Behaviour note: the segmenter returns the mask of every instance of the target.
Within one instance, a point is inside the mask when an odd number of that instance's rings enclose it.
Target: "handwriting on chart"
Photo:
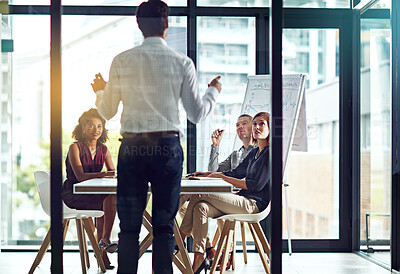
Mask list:
[[[259,111],[263,110],[270,111],[271,109],[271,105],[272,104],[268,103],[261,104],[259,103],[267,100],[261,100],[264,98],[257,98],[258,96],[257,97],[254,91],[252,91],[247,102],[245,105],[244,111],[248,112],[255,111]],[[282,103],[282,109],[285,110],[295,109],[297,104],[297,96],[295,92],[284,90],[283,94]],[[269,94],[263,94],[264,96],[262,97],[267,97],[271,95]]]
[[[297,90],[299,86],[299,83],[297,78],[284,78],[283,81],[282,85],[283,89],[292,89]],[[254,83],[250,89],[251,90],[255,91],[262,90],[270,90],[271,88],[271,82],[269,81],[264,81],[260,82]]]

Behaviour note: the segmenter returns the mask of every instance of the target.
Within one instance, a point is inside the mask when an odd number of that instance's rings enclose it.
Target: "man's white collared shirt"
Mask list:
[[[138,133],[143,132],[178,131],[183,137],[183,129],[179,119],[179,102],[181,101],[190,122],[197,123],[210,113],[218,95],[218,90],[214,87],[209,87],[203,97],[200,95],[197,84],[197,74],[192,60],[185,55],[168,47],[164,39],[157,37],[147,37],[141,45],[121,53],[114,58],[110,70],[109,80],[104,90],[96,91],[96,105],[100,114],[106,119],[110,119],[117,113],[119,102],[123,103],[123,110],[121,118],[121,134],[128,132]]]

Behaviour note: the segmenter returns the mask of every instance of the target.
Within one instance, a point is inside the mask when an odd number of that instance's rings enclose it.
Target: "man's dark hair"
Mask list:
[[[167,20],[169,13],[169,9],[168,5],[164,2],[160,0],[150,0],[140,4],[136,11],[136,17],[139,28],[143,32],[144,37],[155,36],[162,36],[167,26]]]
[[[253,117],[251,115],[247,114],[241,114],[238,118],[238,119],[241,118],[245,117],[250,119],[251,121]]]

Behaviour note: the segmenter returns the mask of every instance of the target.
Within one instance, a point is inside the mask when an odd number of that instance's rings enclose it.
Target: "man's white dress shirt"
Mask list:
[[[218,95],[218,90],[214,87],[209,87],[201,97],[197,85],[197,74],[192,60],[185,55],[167,46],[164,39],[157,37],[149,37],[144,40],[143,44],[121,53],[114,58],[110,70],[109,80],[104,90],[96,91],[96,105],[100,114],[107,120],[112,118],[117,112],[121,100],[123,105],[123,110],[121,118],[121,134],[128,132],[140,133],[147,132],[172,131],[179,131],[183,137],[183,130],[179,120],[179,101],[182,100],[183,106],[187,113],[187,117],[191,122],[196,123],[203,119],[210,113]]]

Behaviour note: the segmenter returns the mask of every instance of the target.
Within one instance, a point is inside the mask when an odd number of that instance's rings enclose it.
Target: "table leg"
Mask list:
[[[177,244],[180,251],[173,257],[173,261],[178,268],[182,273],[193,274],[192,265],[186,248],[184,247],[183,242],[180,236],[178,226],[175,218],[174,225],[174,229],[175,239]],[[149,213],[145,210],[143,214],[143,225],[149,232],[147,236],[141,241],[140,245],[140,249],[139,258],[142,256],[152,243],[153,236],[152,233],[152,218]]]
[[[174,230],[175,240],[178,246],[179,250],[178,254],[174,256],[173,260],[175,264],[181,271],[183,273],[193,274],[192,265],[191,261],[188,254],[187,249],[184,247],[183,242],[180,236],[179,230],[176,219],[175,218],[174,225]],[[178,256],[179,254],[180,258]]]

